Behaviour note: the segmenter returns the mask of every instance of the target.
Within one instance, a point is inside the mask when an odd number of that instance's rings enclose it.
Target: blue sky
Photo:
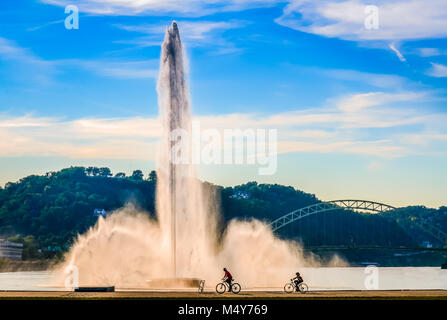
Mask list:
[[[234,185],[253,180],[291,185],[324,199],[357,198],[380,201],[395,205],[421,204],[434,207],[447,204],[447,151],[447,3],[441,0],[421,1],[395,1],[219,0],[124,0],[119,2],[110,0],[21,0],[0,2],[0,185],[33,173],[43,173],[72,165],[108,166],[115,172],[142,169],[146,172],[154,168],[156,142],[160,134],[156,89],[160,48],[166,26],[174,19],[178,22],[188,58],[190,84],[194,116],[209,127],[232,128],[276,128],[279,134],[278,170],[274,176],[257,176],[257,168],[246,166],[201,166],[201,178],[223,185]],[[68,3],[79,7],[79,30],[67,30],[63,23],[68,15],[64,11]],[[377,5],[379,20],[378,29],[365,29],[365,5]]]

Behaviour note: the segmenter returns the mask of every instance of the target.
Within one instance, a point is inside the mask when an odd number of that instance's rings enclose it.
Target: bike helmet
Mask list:
[[[225,268],[222,269],[225,271],[227,271],[227,269]]]
[[[298,276],[300,276],[300,273],[298,272],[295,274]]]

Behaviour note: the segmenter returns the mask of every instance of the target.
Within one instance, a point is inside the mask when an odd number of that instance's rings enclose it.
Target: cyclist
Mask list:
[[[225,268],[223,268],[223,270],[225,273],[223,280],[224,281],[228,283],[229,287],[229,292],[233,291],[232,290],[232,282],[233,278],[230,272]]]
[[[297,272],[295,277],[291,280],[294,281],[295,285],[296,292],[300,291],[299,290],[299,284],[303,282],[304,282],[304,281],[299,272]]]

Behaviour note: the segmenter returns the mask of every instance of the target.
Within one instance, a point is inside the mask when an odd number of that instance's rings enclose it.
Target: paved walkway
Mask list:
[[[100,292],[101,293],[83,292],[41,291],[42,292],[30,291],[0,291],[0,299],[13,299],[17,298],[32,299],[235,299],[301,299],[400,299],[447,299],[447,290],[405,290],[399,291],[316,291],[303,294],[298,293],[288,294],[282,292],[266,291],[242,291],[237,295],[226,293],[222,295],[209,291],[200,294],[196,292],[184,292],[134,291]]]

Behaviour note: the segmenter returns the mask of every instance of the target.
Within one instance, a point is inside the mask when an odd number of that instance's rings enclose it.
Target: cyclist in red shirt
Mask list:
[[[233,291],[232,290],[232,282],[233,278],[230,272],[225,268],[223,268],[223,270],[225,273],[223,280],[228,283],[229,287],[229,292]]]

